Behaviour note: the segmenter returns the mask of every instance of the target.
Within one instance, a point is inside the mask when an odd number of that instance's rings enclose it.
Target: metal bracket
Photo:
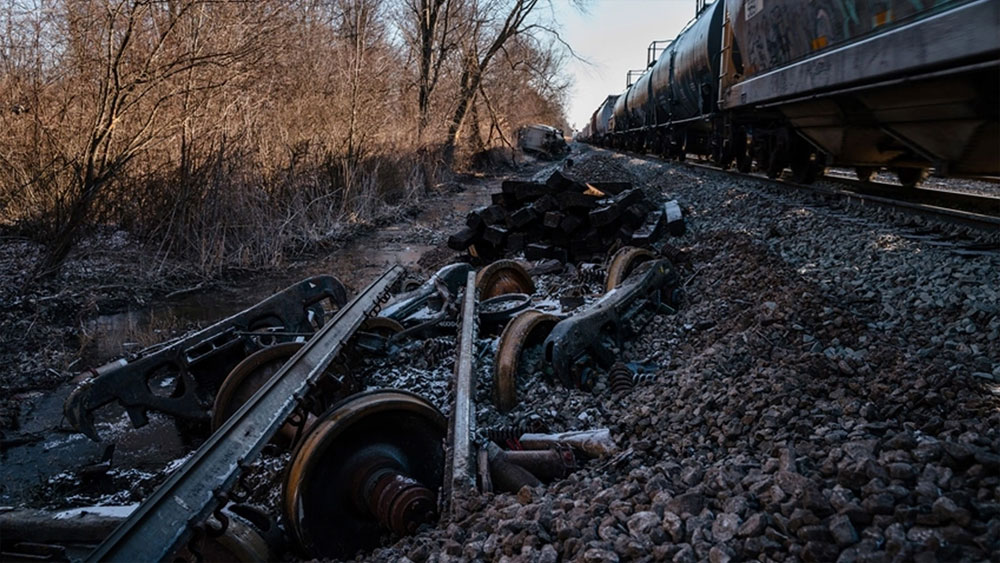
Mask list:
[[[631,275],[619,286],[611,290],[603,297],[585,310],[559,322],[553,329],[543,344],[546,362],[550,364],[557,379],[566,386],[581,387],[586,383],[580,374],[574,373],[576,364],[591,358],[604,367],[609,367],[615,358],[607,346],[608,340],[620,347],[628,330],[628,324],[640,311],[655,310],[661,301],[661,295],[671,295],[674,289],[680,285],[680,278],[668,259],[658,259],[639,264]]]
[[[328,299],[337,310],[347,302],[347,294],[343,285],[333,276],[317,276],[301,281],[239,313],[188,336],[175,341],[130,363],[119,360],[112,369],[94,371],[97,376],[84,382],[71,393],[64,405],[64,413],[72,427],[94,440],[100,441],[94,425],[94,412],[115,401],[124,406],[134,427],[141,427],[148,422],[147,413],[151,410],[186,419],[207,420],[215,391],[232,368],[247,355],[260,348],[259,339],[245,334],[279,326],[285,332],[312,334],[324,324],[322,303]],[[261,336],[276,338],[275,333],[263,332]]]

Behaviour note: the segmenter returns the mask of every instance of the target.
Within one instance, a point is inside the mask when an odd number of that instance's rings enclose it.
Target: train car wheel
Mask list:
[[[605,283],[605,292],[610,291],[620,285],[639,264],[654,259],[655,255],[650,251],[646,249],[638,247],[623,247],[614,254],[611,259]]]
[[[869,182],[876,171],[876,168],[871,166],[858,166],[854,169],[859,180],[863,182]]]
[[[478,272],[475,283],[476,287],[480,292],[480,299],[484,300],[508,293],[522,293],[530,295],[534,293],[535,287],[533,280],[521,264],[512,260],[498,260]]]
[[[213,432],[219,428],[248,400],[281,369],[284,364],[302,348],[303,343],[291,342],[279,344],[262,349],[247,357],[231,371],[224,381],[216,395],[212,411],[211,427]],[[297,430],[292,424],[285,424],[273,441],[281,447],[289,447],[296,434]]]
[[[905,188],[914,188],[925,178],[925,170],[921,168],[897,168],[895,171],[900,182]]]
[[[399,536],[413,533],[420,525],[437,520],[437,490],[442,486],[445,461],[443,446],[447,431],[447,420],[431,403],[412,393],[396,390],[380,390],[355,395],[340,402],[327,411],[297,446],[286,470],[283,497],[284,517],[301,549],[309,558],[328,559],[350,558],[359,550],[376,547],[388,531]]]
[[[517,384],[518,374],[522,365],[522,355],[526,348],[541,344],[559,321],[559,317],[532,309],[523,312],[514,317],[507,325],[501,335],[495,358],[493,382],[493,400],[499,412],[507,412],[517,404]]]

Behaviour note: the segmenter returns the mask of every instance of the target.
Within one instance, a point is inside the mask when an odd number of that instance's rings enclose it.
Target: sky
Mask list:
[[[627,70],[645,68],[647,47],[654,40],[672,39],[695,15],[696,0],[590,0],[585,12],[578,11],[568,0],[553,0],[556,20],[560,27],[562,37],[585,62],[573,60],[567,65],[567,73],[572,76],[574,85],[569,100],[567,115],[570,124],[581,130],[593,112],[608,94],[617,94],[624,90]]]

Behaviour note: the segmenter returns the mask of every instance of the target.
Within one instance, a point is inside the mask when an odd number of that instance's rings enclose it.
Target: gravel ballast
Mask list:
[[[784,561],[997,560],[1000,546],[1000,258],[995,252],[963,257],[930,233],[929,225],[912,225],[882,212],[786,194],[763,183],[584,147],[573,154],[570,173],[582,178],[634,181],[656,199],[677,199],[686,212],[687,235],[669,241],[684,252],[676,262],[685,282],[686,302],[675,315],[658,315],[620,351],[620,359],[655,367],[655,374],[633,389],[614,394],[599,380],[593,392],[567,389],[530,377],[519,391],[520,405],[504,416],[487,403],[492,361],[481,362],[479,369],[479,427],[521,422],[533,415],[551,431],[608,427],[623,452],[614,458],[591,461],[562,481],[512,494],[487,494],[467,500],[453,519],[360,557],[374,560],[689,561]]]

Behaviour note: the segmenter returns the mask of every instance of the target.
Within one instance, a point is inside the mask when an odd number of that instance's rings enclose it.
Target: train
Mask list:
[[[938,176],[1000,176],[1000,0],[697,0],[697,16],[662,49],[651,44],[646,66],[621,94],[604,99],[576,139],[596,145],[657,154],[680,160],[692,155],[745,172],[755,167],[773,178],[790,169],[794,180],[811,183],[828,166],[852,167],[863,181],[882,167],[893,171],[904,186],[916,186],[932,167]]]

